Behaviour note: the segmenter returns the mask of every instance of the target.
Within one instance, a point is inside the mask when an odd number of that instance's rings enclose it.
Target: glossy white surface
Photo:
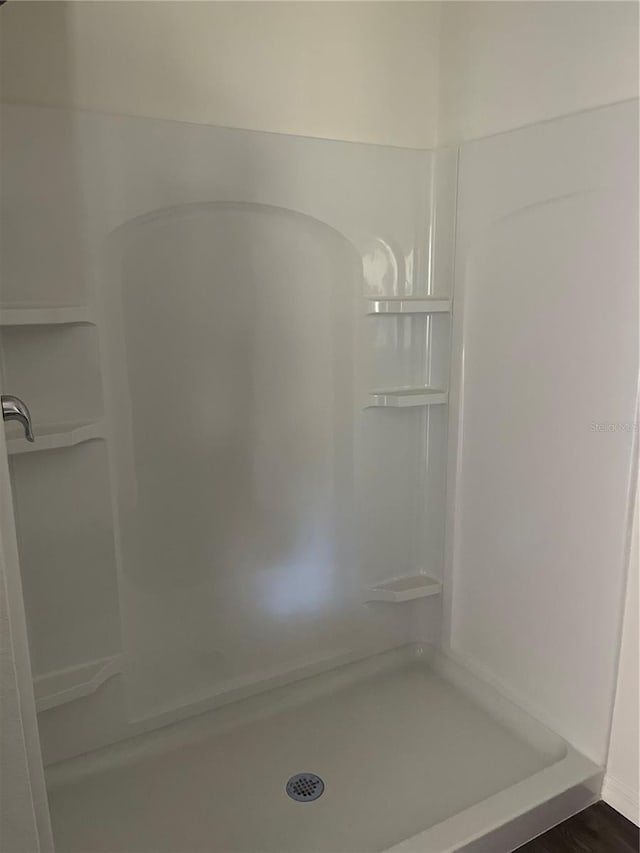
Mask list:
[[[12,108],[2,116],[2,303],[12,304],[2,342],[2,371],[46,424],[87,424],[55,430],[39,444],[52,452],[20,455],[12,461],[37,685],[63,689],[42,696],[72,699],[41,714],[46,753],[60,758],[409,639],[438,637],[439,595],[397,608],[356,605],[367,588],[398,599],[417,589],[437,589],[443,574],[444,485],[447,420],[447,400],[455,170],[452,153],[388,152],[156,122]],[[159,15],[140,4],[59,4],[13,4],[3,14],[2,85],[16,96],[118,110],[227,121],[239,105],[264,127],[318,133],[406,141],[419,124],[433,134],[437,86],[462,135],[481,133],[637,93],[637,9],[620,3],[611,15],[597,4],[484,4],[444,6],[465,38],[438,47],[440,4],[409,4],[397,14],[384,4],[317,5],[312,26],[302,6],[164,4]],[[555,433],[548,452],[516,455],[528,398],[574,414],[576,392],[604,406],[616,382],[589,362],[589,385],[574,360],[572,323],[586,322],[575,341],[606,346],[620,304],[592,287],[609,233],[589,206],[600,192],[602,133],[589,127],[529,172],[539,148],[502,149],[481,179],[479,208],[490,208],[505,188],[488,176],[504,167],[518,197],[522,172],[537,198],[506,225],[483,222],[469,285],[489,292],[470,302],[467,364],[474,386],[463,411],[464,467],[472,500],[457,514],[466,534],[461,595],[445,576],[455,638],[501,684],[572,736],[601,737],[614,628],[612,602],[619,579],[607,542],[619,507],[595,495],[599,513],[569,515],[563,485],[572,462],[585,468],[581,497],[602,480],[580,440],[561,448],[566,468],[554,466]],[[407,847],[432,851],[512,849],[499,834],[504,822],[575,786],[588,798],[595,768],[571,749],[548,767],[483,800],[485,782],[504,773],[499,737],[493,754],[484,753],[486,732],[434,692],[425,703],[434,714],[430,748],[444,768],[436,779],[419,777],[419,793],[455,812]],[[363,692],[343,730],[340,700],[315,722],[328,762],[338,728],[347,814],[338,812],[358,846],[384,814],[386,831],[404,812],[380,787],[376,814],[351,799],[352,766],[370,789],[369,770],[407,769],[396,717],[426,769],[421,693],[398,683]],[[151,809],[172,816],[181,797],[209,809],[190,789],[203,767],[192,755],[161,756],[149,779],[128,778],[130,794],[150,797]],[[547,204],[549,162],[575,165],[582,173],[565,198]],[[242,617],[269,607],[278,588],[297,607],[243,635]],[[514,419],[515,434],[483,433],[483,405]],[[536,501],[554,517],[541,537],[519,517]],[[123,833],[147,832],[149,815],[123,809]],[[435,574],[427,587],[386,578],[418,568]],[[585,266],[566,264],[554,241],[566,239],[573,260],[583,252],[580,236],[588,241]],[[582,596],[595,631],[573,630],[573,612]],[[236,789],[241,820],[246,820],[246,750]],[[572,544],[585,522],[599,559]],[[556,549],[553,571],[519,558],[534,549],[545,558]],[[540,374],[513,378],[526,349]],[[303,600],[316,576],[328,582],[324,599]],[[299,713],[291,726],[299,746],[310,729]],[[200,779],[215,790],[221,769],[206,766]],[[123,642],[128,674],[110,677]],[[105,415],[104,444],[84,440]],[[234,28],[250,14],[260,14],[266,27]],[[262,756],[286,744],[289,720]],[[360,411],[371,400],[405,411]],[[603,280],[619,272],[618,254],[600,273]],[[593,668],[597,703],[590,702],[587,667]],[[505,645],[523,628],[511,651],[495,647],[493,631]],[[579,288],[563,288],[584,274],[588,307]],[[466,767],[459,746],[485,763]],[[291,74],[292,57],[316,75]],[[614,225],[628,212],[604,205]],[[282,553],[293,553],[297,565],[274,563]],[[515,311],[530,306],[532,330]],[[550,394],[539,393],[541,375],[552,380]],[[522,232],[541,241],[529,254]],[[347,255],[357,259],[358,273],[351,279]],[[175,848],[190,834],[178,824]],[[522,259],[542,275],[522,274]],[[216,19],[215,32],[193,24]],[[474,804],[460,805],[461,786]],[[329,75],[322,46],[333,54]],[[156,522],[167,547],[157,547]],[[417,79],[424,97],[411,97]]]
[[[421,297],[412,297],[389,299],[370,298],[367,313],[374,314],[412,314],[449,313],[451,309],[451,300],[433,296]]]
[[[122,560],[121,593],[125,634],[127,693],[134,716],[147,715],[170,705],[192,701],[226,681],[305,661],[319,652],[341,654],[356,640],[365,642],[367,611],[357,609],[352,545],[354,408],[353,304],[359,284],[358,258],[346,240],[319,223],[276,208],[210,206],[179,210],[125,227],[117,258],[119,276],[107,286],[120,292],[122,326],[109,334],[114,375],[123,380],[112,399],[117,440],[117,474]],[[377,626],[394,642],[393,626]]]
[[[391,389],[380,389],[370,392],[370,398],[366,405],[372,406],[403,408],[421,406],[447,404],[447,392],[433,388],[421,387],[406,387]]]
[[[10,170],[4,200],[23,229],[51,188],[39,183],[30,198],[19,192],[36,159],[53,169],[77,148],[83,235],[75,262],[62,251],[57,230],[39,234],[52,276],[46,282],[20,245],[2,259],[10,293],[29,278],[31,301],[50,305],[50,280],[61,281],[59,305],[77,304],[81,284],[88,306],[96,295],[95,326],[30,324],[2,330],[3,368],[12,386],[23,388],[41,423],[105,421],[105,441],[12,459],[32,657],[41,685],[69,673],[89,672],[96,660],[121,657],[123,672],[98,684],[90,673],[90,693],[42,712],[45,754],[60,759],[408,641],[438,637],[443,548],[447,406],[447,390],[450,318],[445,311],[366,316],[371,302],[449,306],[455,155],[405,152],[107,116],[8,107],[3,126]],[[604,235],[598,192],[584,192],[585,176],[625,156],[607,149],[610,120],[598,131],[574,133],[569,143],[547,126],[514,154],[508,147],[463,174],[458,250],[479,245],[458,261],[455,321],[466,370],[461,440],[453,583],[444,577],[454,649],[580,744],[601,736],[608,705],[601,693],[586,715],[569,694],[576,690],[584,707],[611,674],[615,634],[616,579],[589,560],[595,547],[572,554],[579,528],[556,511],[548,540],[560,554],[536,576],[526,547],[497,523],[503,510],[518,511],[513,495],[549,502],[548,457],[513,465],[529,400],[578,413],[594,386],[601,406],[616,392],[602,351],[594,364],[589,326],[578,329],[579,359],[567,358],[565,330],[581,308],[593,328],[606,311],[606,331],[631,315],[625,294],[616,289],[598,302]],[[600,657],[579,657],[556,616],[577,587],[583,591]],[[433,593],[399,607],[363,603],[364,593],[425,568]],[[514,790],[521,811],[594,773],[594,766],[571,760],[531,788]],[[73,233],[77,208],[62,204],[56,224]],[[586,134],[595,144],[566,170],[568,154]],[[584,459],[584,441],[573,440],[560,461]],[[491,176],[512,163],[503,198]],[[543,158],[542,175],[512,165],[536,160]],[[613,209],[609,191],[605,201],[624,224],[634,205]],[[377,398],[403,412],[362,408]],[[618,481],[624,453],[605,469]],[[445,793],[450,816],[464,806]],[[382,592],[399,603],[407,589]],[[514,815],[499,804],[494,821]],[[485,499],[489,482],[499,498]],[[626,377],[618,401],[626,406]]]
[[[239,201],[180,206],[125,223],[111,238],[110,265],[102,288],[105,316],[120,525],[120,588],[124,631],[126,691],[131,715],[137,719],[196,702],[241,683],[267,681],[267,675],[411,639],[411,624],[361,606],[360,587],[398,568],[410,571],[422,562],[417,539],[421,522],[421,466],[408,473],[424,453],[424,417],[382,423],[356,409],[362,388],[383,371],[400,379],[426,378],[429,363],[427,326],[383,319],[374,330],[364,316],[363,294],[410,294],[428,287],[420,260],[429,247],[414,243],[416,218],[400,216],[390,197],[379,190],[426,192],[413,187],[432,155],[359,148],[209,129],[212,174],[224,162],[225,194]],[[122,124],[116,129],[125,136],[138,183],[155,193],[157,163],[147,167],[146,147],[162,144],[170,127]],[[287,172],[261,187],[258,204],[246,158],[287,158]],[[424,405],[425,400],[402,389],[389,403]],[[384,527],[367,519],[372,502],[385,517]],[[313,178],[320,171],[332,176],[330,193]],[[301,183],[289,186],[285,175],[295,169]],[[181,128],[187,139],[195,129]]]
[[[92,311],[87,306],[69,307],[47,306],[10,306],[0,306],[0,326],[25,325],[25,326],[36,325],[82,324],[93,323]]]
[[[37,711],[43,711],[92,694],[108,679],[121,672],[121,664],[120,655],[109,657],[38,677],[34,681],[34,688]]]
[[[94,422],[100,420],[103,413],[102,374],[95,327],[88,325],[46,325],[10,326],[1,330],[2,364],[7,388],[20,388],[19,396],[27,402],[34,424],[63,424],[73,422]],[[10,435],[15,434],[12,425]]]
[[[108,492],[106,446],[103,441],[91,441],[77,446],[37,453],[10,455],[13,495],[19,513],[17,525],[19,536],[20,562],[34,676],[42,676],[114,654],[120,649],[120,629],[117,605],[117,581],[114,569],[115,553]]]
[[[30,234],[38,222],[39,263],[16,238],[3,259],[4,304],[91,305],[96,325],[5,328],[2,341],[5,373],[30,403],[36,423],[101,422],[104,413],[105,443],[85,442],[64,451],[15,456],[13,468],[34,657],[40,677],[122,652],[124,673],[78,704],[47,710],[45,754],[61,757],[236,696],[412,640],[435,640],[440,627],[438,597],[415,602],[402,617],[394,608],[365,607],[362,592],[387,579],[426,569],[437,581],[443,567],[446,412],[430,413],[428,403],[446,403],[450,323],[449,262],[456,152],[433,153],[345,144],[185,124],[39,108],[3,107],[3,203],[11,213],[6,235]],[[43,497],[57,480],[55,525],[29,510],[39,478]],[[380,403],[409,406],[403,413],[364,409],[379,388],[392,390]],[[366,316],[375,300],[388,308],[416,306],[419,313]],[[57,200],[55,227],[37,216],[53,195]],[[74,430],[43,442],[60,447],[80,437]],[[44,594],[49,578],[63,594]],[[72,535],[54,534],[72,523]]]
[[[21,853],[46,853],[53,850],[53,843],[34,698],[25,610],[22,592],[13,503],[11,493],[4,434],[0,434],[0,720],[0,753],[2,760],[0,771],[0,835],[3,847]],[[6,391],[0,380],[1,391]]]
[[[378,601],[394,603],[400,603],[439,594],[442,588],[442,583],[424,574],[395,578],[378,584],[366,592],[366,601]]]
[[[446,587],[450,645],[593,759],[604,763],[615,682],[625,567],[625,546],[637,369],[637,104],[627,104],[595,111],[463,146],[461,150],[455,295],[456,362],[452,386],[452,441],[451,578]]]
[[[9,455],[37,452],[73,446],[87,441],[104,438],[104,427],[100,422],[92,423],[49,424],[45,425],[34,424],[34,433],[36,437],[36,441],[32,443],[27,441],[18,429],[12,429],[7,438],[7,450]]]
[[[498,696],[489,696],[452,662],[430,662],[430,652],[407,650],[356,664],[97,753],[50,769],[50,800],[58,850],[91,851],[262,850],[383,850],[430,826],[434,828],[401,848],[437,852],[455,849],[481,827],[513,818],[523,799],[535,803],[543,789],[557,794],[593,775],[595,768]],[[288,777],[297,771],[317,772],[326,782],[325,794],[314,803],[299,805],[287,798],[284,788]],[[524,791],[509,798],[506,788],[520,784]]]

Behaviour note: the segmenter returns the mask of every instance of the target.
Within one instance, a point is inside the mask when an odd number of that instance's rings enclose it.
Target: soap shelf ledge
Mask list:
[[[415,575],[397,577],[380,582],[365,592],[365,602],[373,602],[401,603],[440,594],[442,590],[441,582],[425,574],[419,573]]]
[[[46,674],[34,677],[34,690],[37,712],[41,712],[95,693],[102,684],[112,677],[122,672],[122,662],[120,654],[110,656]]]
[[[445,297],[428,295],[420,296],[367,296],[367,314],[371,315],[398,314],[420,314],[451,313],[451,300]]]
[[[434,405],[442,405],[448,403],[448,392],[427,386],[409,386],[394,388],[373,390],[369,392],[369,398],[364,407],[383,407],[404,408]]]
[[[95,325],[95,321],[92,310],[87,306],[57,306],[8,304],[10,305],[0,306],[0,326],[37,326],[86,324]]]
[[[7,451],[9,455],[40,452],[55,449],[70,447],[96,439],[103,439],[105,436],[103,424],[100,420],[96,422],[82,422],[62,424],[34,425],[35,442],[28,442],[22,435],[14,436],[10,435],[7,439]]]

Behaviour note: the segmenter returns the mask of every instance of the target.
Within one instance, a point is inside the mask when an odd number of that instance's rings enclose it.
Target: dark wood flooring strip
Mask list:
[[[639,842],[640,834],[637,827],[605,803],[600,801],[518,849],[517,853],[639,853]]]

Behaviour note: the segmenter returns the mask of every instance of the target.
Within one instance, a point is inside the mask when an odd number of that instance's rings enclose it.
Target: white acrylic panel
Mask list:
[[[590,757],[604,761],[614,685],[624,571],[624,554],[638,367],[637,220],[637,107],[628,103],[544,124],[463,146],[460,159],[454,326],[456,361],[451,391],[453,438],[451,483],[456,495],[450,507],[452,575],[448,579],[450,644]]]
[[[115,488],[120,520],[121,596],[124,633],[124,671],[131,714],[146,716],[269,678],[404,642],[414,634],[412,620],[378,604],[365,604],[365,591],[377,580],[424,570],[422,544],[426,442],[425,410],[391,413],[362,410],[368,391],[385,370],[397,385],[429,381],[427,322],[424,317],[366,317],[366,294],[394,295],[428,291],[429,155],[167,123],[96,117],[87,134],[98,133],[104,146],[99,196],[107,200],[100,213],[111,236],[100,290],[109,325],[103,340],[111,380],[110,407],[116,445]],[[432,615],[419,634],[435,636],[437,607],[406,606]]]
[[[119,437],[118,495],[120,503],[124,611],[129,697],[138,713],[192,698],[228,680],[315,658],[319,647],[340,650],[346,641],[346,612],[354,607],[354,579],[343,531],[351,529],[353,398],[352,306],[358,282],[358,256],[344,238],[312,220],[272,208],[214,205],[181,209],[123,228],[118,258],[121,311],[125,358],[120,365],[122,397],[114,398]]]
[[[446,406],[389,409],[366,409],[373,388],[432,385],[446,392],[450,315],[367,316],[371,298],[450,297],[449,256],[455,152],[437,153],[355,145],[147,119],[5,105],[3,162],[12,172],[12,197],[41,172],[56,172],[65,189],[56,211],[34,212],[47,262],[27,257],[36,239],[17,242],[5,265],[4,304],[28,306],[40,321],[53,309],[86,305],[95,325],[6,329],[5,360],[17,386],[27,388],[39,421],[48,429],[67,422],[101,423],[111,474],[112,506],[99,502],[106,527],[113,523],[123,635],[123,672],[88,697],[46,712],[47,753],[58,758],[205,707],[238,690],[253,689],[415,639],[433,641],[439,632],[439,596],[395,606],[364,600],[375,583],[420,572],[442,578]],[[29,215],[48,191],[46,181],[21,198],[15,227],[29,235]],[[97,632],[68,664],[90,666],[118,649],[104,649]],[[89,506],[103,483],[60,480],[60,509],[73,505],[72,489],[90,492]],[[64,611],[71,631],[84,631],[83,612]],[[83,550],[68,549],[74,573]],[[98,584],[107,583],[114,570],[105,563]],[[47,470],[47,452],[28,454]],[[84,453],[93,442],[63,452]],[[100,344],[99,365],[94,360],[94,341]],[[38,570],[48,571],[42,551]]]
[[[0,340],[4,378],[8,392],[17,394],[27,402],[35,424],[55,424],[73,421],[93,421],[101,416],[103,409],[101,368],[96,330],[93,326],[85,325],[62,326],[58,325],[8,327],[1,330]],[[9,427],[11,437],[20,434],[15,424]]]
[[[29,633],[32,669],[35,676],[48,674],[111,654],[119,648],[120,636],[114,546],[108,492],[108,470],[104,442],[94,441],[79,447],[15,456],[10,461],[23,590]]]

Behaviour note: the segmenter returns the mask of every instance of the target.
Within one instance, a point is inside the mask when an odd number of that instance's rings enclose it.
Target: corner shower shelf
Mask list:
[[[365,600],[369,602],[376,601],[392,603],[400,603],[440,594],[442,587],[441,582],[434,579],[424,574],[411,575],[383,581],[367,591]]]
[[[34,678],[34,689],[37,712],[44,711],[89,695],[93,693],[107,680],[122,671],[121,656],[115,655],[72,667]]]
[[[14,306],[0,307],[0,326],[24,326],[86,324],[94,324],[93,316],[90,308],[86,306],[65,306],[67,307],[15,305]]]
[[[366,297],[369,304],[367,314],[416,314],[449,313],[451,309],[451,299],[437,296],[406,296],[404,297]]]
[[[381,390],[375,390],[370,392],[371,399],[366,403],[367,407],[394,407],[399,408],[446,404],[448,400],[448,392],[426,386],[412,386]]]
[[[10,437],[7,441],[8,455],[36,452],[68,447],[92,440],[104,438],[104,429],[102,422],[80,422],[78,423],[43,425],[34,427],[35,442],[29,442],[23,437]]]

